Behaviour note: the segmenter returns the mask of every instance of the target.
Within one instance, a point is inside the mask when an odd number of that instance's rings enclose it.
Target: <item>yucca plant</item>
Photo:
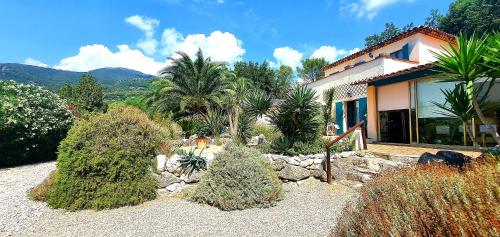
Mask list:
[[[247,114],[254,117],[261,116],[267,114],[272,105],[272,100],[270,95],[260,90],[254,90],[247,95],[244,101],[244,108]]]
[[[293,145],[296,142],[310,142],[316,140],[318,135],[318,130],[321,124],[319,118],[320,110],[320,106],[313,90],[305,86],[299,86],[290,92],[285,98],[284,102],[278,106],[277,110],[272,112],[270,115],[271,121],[282,133],[288,141],[288,143]]]
[[[238,137],[238,132],[240,124],[240,119],[243,112],[243,104],[248,90],[250,86],[249,81],[245,78],[241,77],[237,77],[235,73],[227,73],[229,78],[232,80],[227,85],[226,91],[224,99],[224,106],[227,112],[227,118],[229,125],[229,132],[234,139]]]
[[[201,157],[201,155],[203,151],[203,148],[200,152],[199,155],[195,155],[194,149],[189,150],[191,151],[185,152],[181,152],[180,157],[181,157],[179,161],[181,169],[182,169],[182,173],[188,176],[188,177],[195,171],[197,171],[206,170],[207,166],[207,162],[205,158]]]
[[[483,97],[487,97],[491,89],[495,82],[497,76],[492,73],[492,67],[487,66],[490,61],[491,64],[491,59],[485,60],[485,56],[489,51],[486,36],[481,37],[477,37],[473,34],[470,38],[463,34],[455,38],[455,44],[448,42],[448,47],[443,47],[441,52],[432,52],[437,60],[435,64],[444,73],[445,81],[456,81],[465,86],[468,97],[471,102],[474,109],[481,122],[487,126],[489,132],[498,144],[500,144],[500,138],[497,137],[495,129],[488,123],[482,111],[478,101],[478,93],[481,92]],[[475,84],[479,84],[477,89]],[[481,90],[486,87],[486,90]]]
[[[435,112],[446,116],[456,116],[466,125],[475,115],[474,109],[470,100],[469,99],[467,92],[463,85],[459,84],[453,89],[449,89],[441,90],[445,97],[445,103],[431,102],[436,106],[441,109]],[[472,132],[469,128],[469,126],[465,126],[465,129],[469,137],[473,143],[474,147],[478,147],[478,144],[473,137]]]

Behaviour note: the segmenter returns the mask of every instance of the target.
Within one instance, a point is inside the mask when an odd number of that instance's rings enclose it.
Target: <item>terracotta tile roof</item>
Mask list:
[[[434,68],[435,67],[434,63],[426,63],[428,64],[424,64],[412,67],[398,71],[391,73],[368,78],[351,83],[351,85],[355,85],[364,84],[368,83],[382,80],[398,76],[404,75],[423,70],[430,69]]]
[[[450,34],[440,30],[431,27],[425,26],[418,26],[401,33],[385,41],[380,43],[364,49],[341,59],[334,62],[326,66],[321,69],[323,71],[339,65],[343,63],[356,58],[380,48],[405,38],[409,37],[418,33],[420,33],[436,38],[449,41],[454,42],[454,36]]]

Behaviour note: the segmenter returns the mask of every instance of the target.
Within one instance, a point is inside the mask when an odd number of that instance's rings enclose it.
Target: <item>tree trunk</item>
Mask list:
[[[496,130],[489,124],[487,122],[486,118],[482,112],[478,102],[477,103],[477,99],[476,95],[473,95],[472,98],[472,103],[475,110],[481,122],[486,126],[488,131],[499,146],[500,144],[500,139],[496,134]]]
[[[477,142],[473,136],[472,132],[467,125],[467,122],[465,122],[465,128],[467,133],[473,144],[473,147],[476,148],[480,148],[480,146]]]

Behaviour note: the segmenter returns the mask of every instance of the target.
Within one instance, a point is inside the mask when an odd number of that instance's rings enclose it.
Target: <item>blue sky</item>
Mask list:
[[[422,24],[432,8],[445,12],[451,0],[280,0],[273,1],[257,0],[252,1],[230,0],[91,0],[82,1],[45,0],[1,0],[0,5],[0,32],[0,62],[18,62],[69,70],[84,71],[102,67],[126,67],[153,74],[168,63],[167,58],[180,49],[191,55],[200,47],[213,59],[233,63],[239,60],[270,61],[273,66],[282,64],[294,67],[304,58],[315,57],[325,57],[330,61],[340,58],[359,48],[363,48],[365,36],[382,31],[385,22],[391,21],[400,26],[412,22],[416,25]]]

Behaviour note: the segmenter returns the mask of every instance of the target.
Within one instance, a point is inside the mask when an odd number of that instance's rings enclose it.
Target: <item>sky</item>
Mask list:
[[[262,62],[266,60],[274,67],[285,65],[295,68],[300,66],[300,61],[307,58],[322,57],[332,62],[364,47],[364,38],[368,35],[382,31],[386,22],[392,22],[401,27],[411,22],[417,25],[423,24],[431,9],[435,8],[444,14],[452,0],[266,0],[245,1],[241,0],[80,0],[0,0],[0,63],[20,63],[73,71],[87,71],[104,67],[124,67],[155,75],[159,70],[170,63],[169,59],[179,50],[193,56],[200,47],[204,54],[217,61],[222,61],[231,65],[240,60],[246,60]]]

